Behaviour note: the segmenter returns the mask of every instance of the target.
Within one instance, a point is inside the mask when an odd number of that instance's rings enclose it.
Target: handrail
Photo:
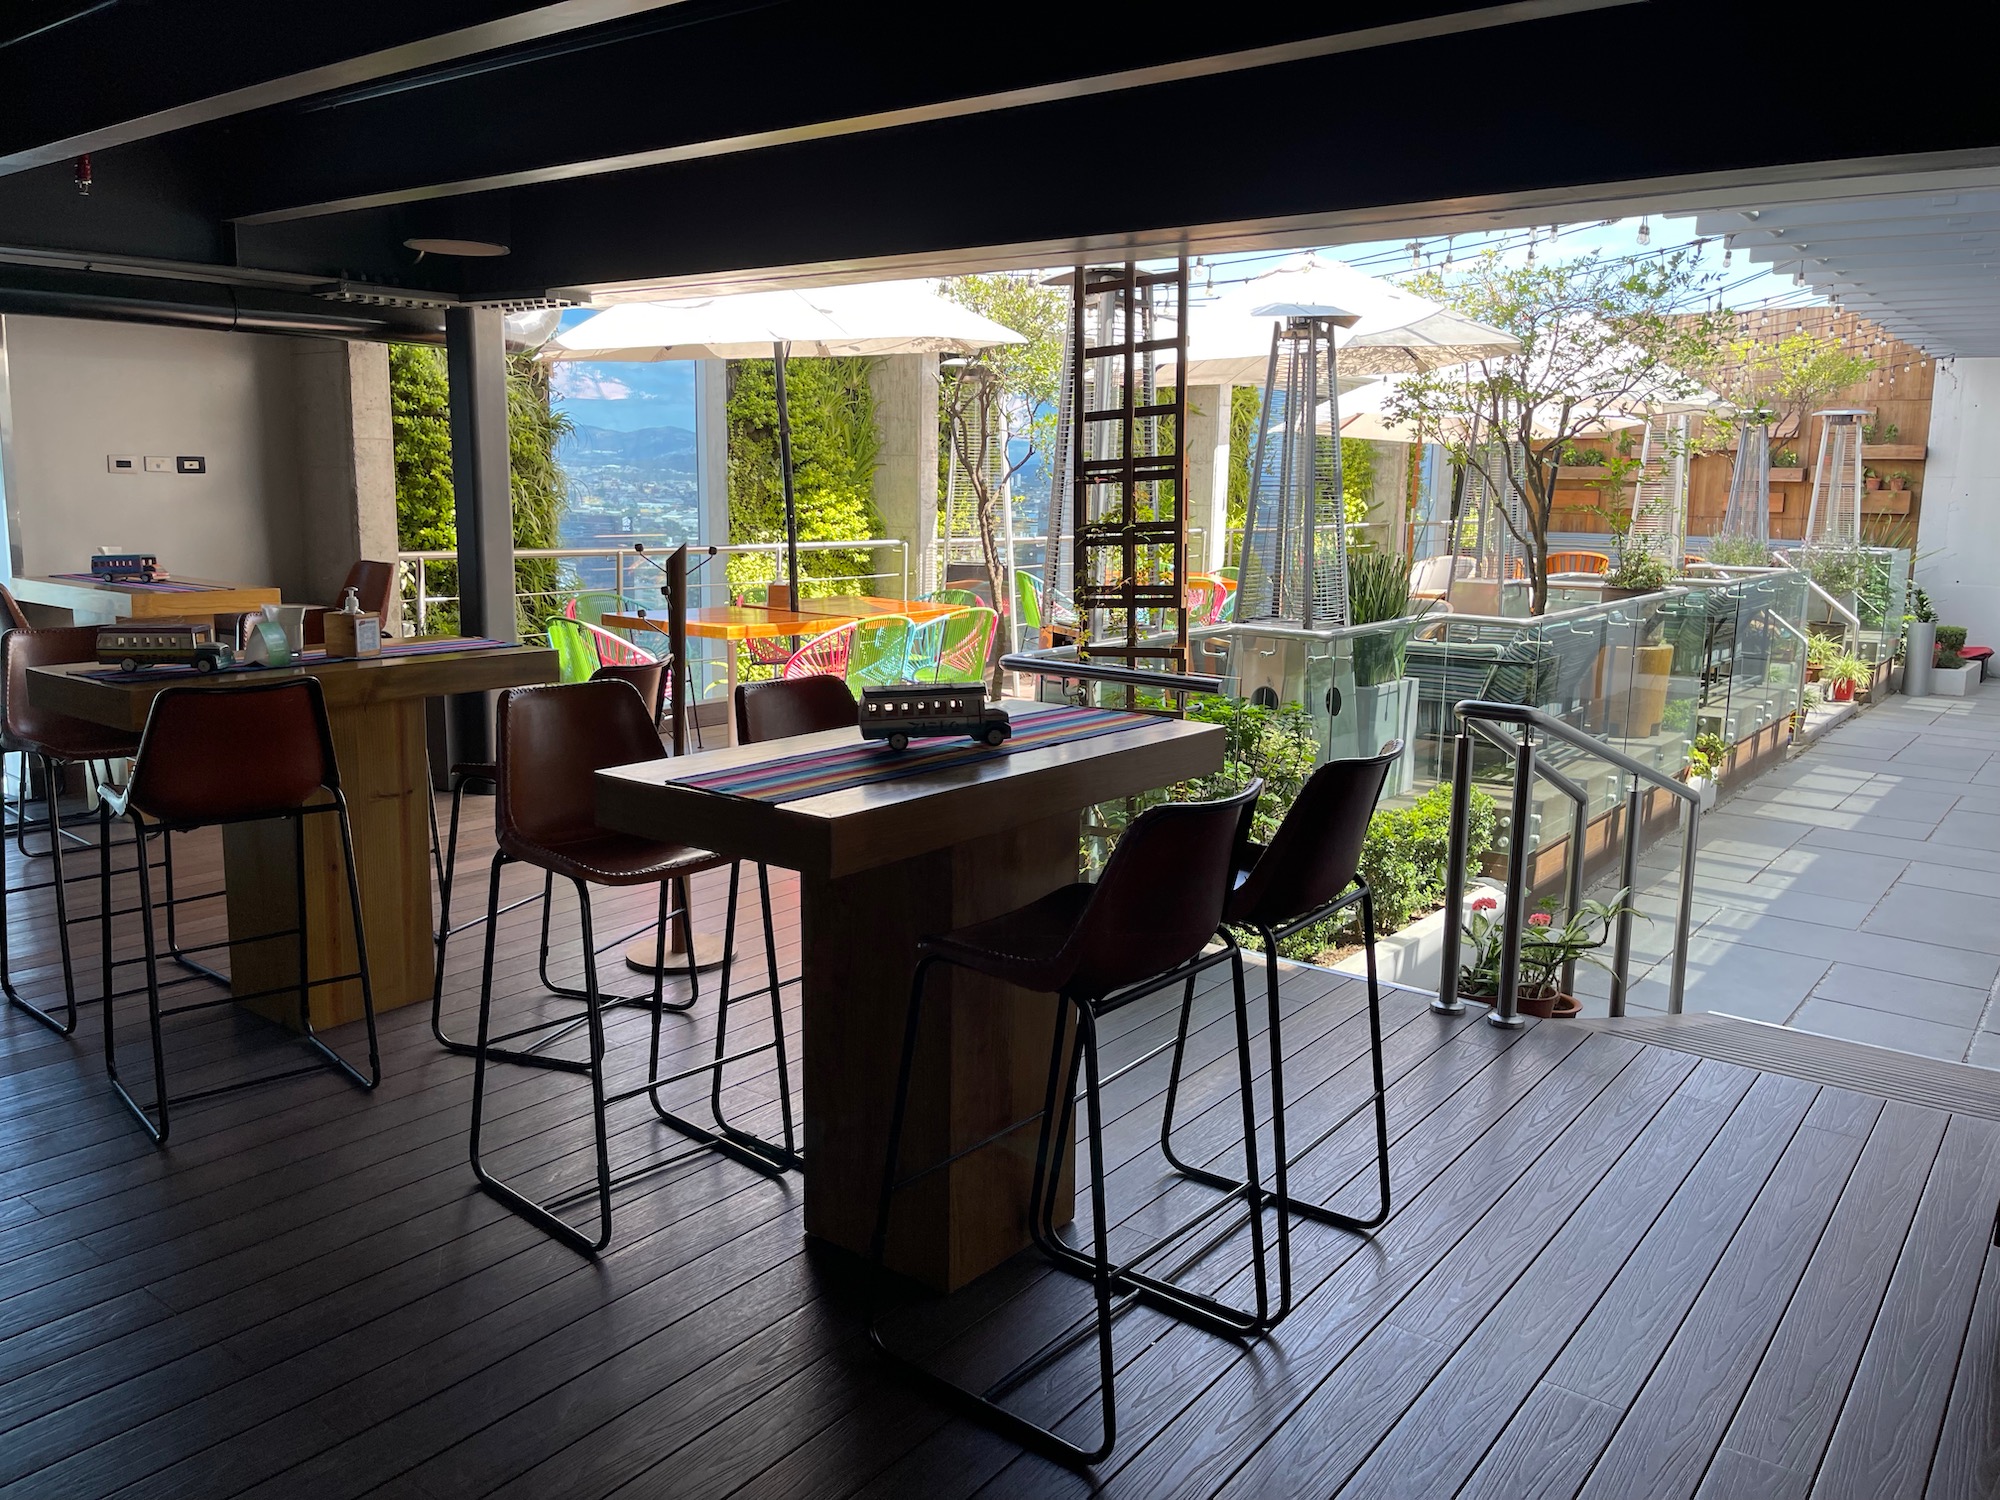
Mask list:
[[[1151,671],[1102,663],[1078,661],[1074,655],[1075,647],[1062,647],[1042,652],[1005,654],[1000,660],[1002,670],[1032,675],[1157,689],[1165,693],[1191,694],[1221,694],[1226,686],[1222,678],[1208,675]]]
[[[1449,833],[1446,889],[1453,904],[1444,928],[1436,1011],[1455,1014],[1464,1009],[1457,992],[1461,932],[1456,908],[1465,884],[1467,814],[1470,798],[1473,724],[1484,721],[1514,725],[1521,731],[1513,746],[1516,755],[1499,988],[1488,1022],[1505,1029],[1519,1026],[1518,991],[1521,910],[1525,898],[1529,808],[1532,782],[1538,771],[1533,738],[1536,732],[1592,755],[1633,778],[1627,795],[1622,866],[1628,907],[1637,872],[1639,826],[1643,808],[1642,785],[1652,785],[1682,800],[1687,809],[1668,1009],[1674,1014],[1682,1013],[1699,838],[1700,796],[1687,785],[1542,711],[1528,706],[1466,699],[1454,706],[1461,728],[1455,742],[1452,817]],[[1631,913],[1620,914],[1613,963],[1612,1016],[1622,1016],[1629,965]]]

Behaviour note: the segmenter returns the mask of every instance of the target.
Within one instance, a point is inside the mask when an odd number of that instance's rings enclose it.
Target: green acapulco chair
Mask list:
[[[894,685],[909,680],[910,650],[913,622],[903,615],[881,615],[856,622],[845,671],[847,684],[858,693],[866,687]]]
[[[913,631],[908,675],[915,681],[945,683],[983,683],[999,624],[996,612],[982,607],[969,609],[924,624]]]

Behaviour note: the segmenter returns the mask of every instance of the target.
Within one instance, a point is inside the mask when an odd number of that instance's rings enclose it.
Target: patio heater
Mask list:
[[[1347,540],[1340,454],[1335,328],[1352,325],[1357,318],[1334,307],[1282,304],[1255,311],[1277,318],[1270,352],[1238,578],[1237,619],[1294,621],[1309,629],[1348,625]],[[1320,433],[1322,411],[1327,432]]]
[[[1822,423],[1804,539],[1805,551],[1855,549],[1861,544],[1862,464],[1863,424],[1872,414],[1864,409],[1830,409],[1813,413]]]
[[[1505,614],[1505,581],[1527,577],[1528,551],[1519,536],[1527,530],[1523,500],[1508,476],[1518,472],[1520,448],[1480,440],[1475,432],[1468,461],[1464,463],[1448,550],[1455,561],[1445,591],[1447,603],[1460,612]],[[1473,561],[1468,575],[1462,578],[1457,563],[1464,558]]]
[[[1682,411],[1649,414],[1641,444],[1639,477],[1633,493],[1629,539],[1640,539],[1671,567],[1678,568],[1683,553],[1689,493],[1689,415]]]
[[[1770,427],[1766,422],[1741,426],[1726,511],[1720,533],[1722,537],[1751,540],[1769,546],[1769,459]]]

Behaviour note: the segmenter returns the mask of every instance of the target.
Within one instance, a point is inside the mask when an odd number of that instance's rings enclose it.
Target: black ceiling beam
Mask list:
[[[1507,88],[1467,110],[1421,107],[1421,99],[1475,101],[1498,80],[1535,78],[1566,57],[1639,55],[1656,42],[1663,12],[1695,34],[1751,12],[1777,24],[1787,12],[1772,0],[1682,0],[1578,15],[1048,104],[481,195],[461,206],[506,212],[513,254],[462,265],[456,287],[466,296],[702,275],[746,268],[862,263],[875,258],[1003,245],[1062,246],[1197,227],[1333,215],[1410,204],[1448,204],[1655,179],[1754,173],[1776,166],[2000,149],[2000,120],[1985,101],[1974,56],[1922,50],[1935,82],[1923,111],[1856,113],[1833,94],[1805,95],[1744,131],[1738,81],[1725,69],[1692,69],[1675,80],[1671,122],[1649,108],[1620,113],[1566,88]],[[1147,129],[1174,143],[1149,171],[1118,144]],[[1009,178],[1007,165],[1034,161]]]
[[[0,175],[27,170],[253,110],[525,44],[672,5],[674,0],[345,0],[343,4],[271,4],[269,0],[214,0],[173,4],[64,0],[60,4],[13,8],[0,32]]]
[[[403,76],[388,87],[339,92],[185,134],[176,148],[207,172],[222,216],[252,223],[328,214],[627,170],[1098,93],[1420,38],[1632,3],[1628,0],[1542,0],[1496,5],[1477,0],[1382,0],[1365,7],[1276,6],[1210,12],[1200,27],[1136,24],[1129,18],[1065,28],[1060,46],[997,46],[990,12],[941,9],[929,0],[877,0],[863,11],[809,0],[693,0],[673,10],[543,47],[499,55],[478,68],[445,68]],[[1166,128],[1140,117],[1126,131]]]

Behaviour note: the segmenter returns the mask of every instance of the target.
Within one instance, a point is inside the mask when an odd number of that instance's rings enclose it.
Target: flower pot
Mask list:
[[[1600,597],[1603,602],[1616,602],[1642,598],[1662,591],[1657,589],[1630,589],[1605,586],[1600,590]]]
[[[1836,702],[1849,702],[1854,698],[1855,684],[1848,680],[1843,680],[1832,685],[1829,701]]]
[[[1931,693],[1940,696],[1965,696],[1978,681],[1979,664],[1975,662],[1955,668],[1933,668],[1932,673]]]
[[[1408,749],[1391,769],[1383,790],[1386,796],[1408,793],[1414,786],[1417,719],[1420,684],[1416,678],[1402,677],[1382,684],[1357,686],[1354,692],[1355,753],[1362,757],[1374,756],[1386,742],[1400,738]]]
[[[1715,809],[1719,796],[1719,783],[1717,778],[1713,776],[1705,777],[1688,777],[1686,784],[1698,794],[1701,811],[1705,814]]]
[[[1523,993],[1517,1002],[1520,1014],[1546,1019],[1561,1019],[1572,1018],[1581,1014],[1582,1007],[1579,1000],[1552,987],[1546,994],[1531,996]]]
[[[1889,480],[1889,486],[1891,490],[1900,492],[1907,490],[1908,484],[1907,480],[1899,477]]]

